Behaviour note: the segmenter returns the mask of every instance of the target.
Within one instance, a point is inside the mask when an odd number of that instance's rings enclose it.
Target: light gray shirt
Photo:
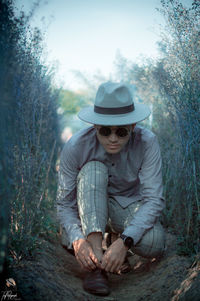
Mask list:
[[[149,130],[136,125],[134,132],[127,143],[119,153],[115,154],[111,154],[107,153],[96,137],[96,130],[93,126],[82,130],[73,135],[69,141],[65,145],[61,154],[59,174],[59,181],[57,197],[57,215],[60,223],[64,228],[67,235],[68,247],[72,247],[72,242],[83,237],[80,220],[78,214],[76,198],[76,181],[78,173],[84,164],[93,160],[98,160],[105,164],[108,168],[109,175],[113,175],[109,178],[108,191],[108,195],[114,197],[117,202],[124,208],[130,204],[142,199],[142,204],[128,227],[124,230],[123,234],[130,236],[134,239],[135,244],[139,241],[144,233],[153,226],[156,220],[160,215],[165,206],[165,202],[162,195],[163,191],[162,181],[161,160],[160,150],[156,136]]]

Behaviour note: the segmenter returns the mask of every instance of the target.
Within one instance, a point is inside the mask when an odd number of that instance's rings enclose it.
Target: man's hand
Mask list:
[[[119,272],[121,266],[124,262],[128,249],[124,244],[122,239],[120,238],[117,239],[117,240],[113,242],[109,248],[108,248],[104,254],[102,261],[101,268],[108,272],[115,273]]]
[[[75,254],[75,256],[77,260],[82,267],[83,268],[91,271],[92,270],[96,269],[97,266],[100,266],[100,264],[97,258],[94,253],[92,248],[89,242],[85,239],[80,239],[73,242],[73,246]]]

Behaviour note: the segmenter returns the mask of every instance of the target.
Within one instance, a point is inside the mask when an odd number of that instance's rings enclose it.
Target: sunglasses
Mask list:
[[[122,138],[127,136],[128,134],[129,136],[130,131],[131,130],[129,130],[125,127],[119,127],[115,130],[115,134],[119,137]],[[110,127],[106,126],[103,126],[99,128],[98,131],[101,136],[103,136],[107,137],[111,135],[112,131]]]

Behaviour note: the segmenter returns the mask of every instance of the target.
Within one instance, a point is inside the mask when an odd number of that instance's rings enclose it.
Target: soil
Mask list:
[[[67,252],[61,245],[61,239],[59,233],[53,238],[43,238],[41,246],[32,260],[23,260],[13,266],[12,273],[9,277],[13,278],[17,284],[16,289],[19,299],[24,300],[49,301],[65,301],[71,300],[92,301],[96,300],[135,301],[191,301],[200,301],[200,260],[198,259],[192,263],[190,258],[182,256],[177,256],[175,248],[175,243],[176,237],[169,233],[167,235],[167,249],[164,257],[160,260],[150,260],[144,259],[136,255],[129,257],[132,269],[128,274],[119,275],[109,274],[109,280],[111,291],[110,295],[106,297],[95,296],[87,293],[82,289],[82,281],[83,275],[73,255]]]

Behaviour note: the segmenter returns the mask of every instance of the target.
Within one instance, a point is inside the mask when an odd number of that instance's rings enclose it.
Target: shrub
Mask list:
[[[46,67],[42,58],[43,51],[42,44],[42,35],[38,29],[32,30],[29,25],[29,18],[22,12],[19,17],[15,17],[13,10],[13,5],[12,1],[1,1],[0,24],[0,34],[1,76],[0,84],[1,100],[0,119],[1,125],[0,129],[1,145],[0,151],[1,181],[4,187],[1,192],[4,206],[7,208],[9,203],[11,208],[3,211],[6,217],[10,217],[9,246],[12,255],[19,259],[20,257],[30,254],[39,235],[44,232],[49,230],[51,225],[49,214],[49,209],[53,207],[53,202],[56,182],[55,165],[59,143],[59,137],[56,111],[57,107],[56,103],[58,96],[57,91],[52,88],[52,82],[53,70]],[[8,224],[5,222],[5,230]]]
[[[200,183],[199,179],[200,173],[200,159],[199,155],[200,135],[200,47],[199,39],[200,25],[200,1],[194,1],[189,8],[184,7],[179,0],[161,0],[162,8],[160,11],[164,16],[166,21],[166,27],[162,34],[162,39],[159,44],[162,56],[162,58],[156,61],[146,61],[143,66],[131,63],[124,59],[120,58],[117,65],[118,71],[121,73],[122,79],[136,86],[138,95],[147,103],[152,105],[153,114],[151,125],[152,129],[157,135],[160,143],[163,161],[164,190],[167,206],[164,216],[165,226],[169,226],[178,236],[178,252],[182,254],[200,253],[200,242],[199,238],[200,228]]]
[[[168,202],[168,206],[167,219],[169,224],[174,227],[179,236],[179,251],[183,253],[200,252],[200,246],[199,236],[200,230],[200,204],[199,200],[200,188],[199,176],[200,164],[199,152],[200,134],[200,67],[199,63],[200,57],[200,45],[199,40],[200,22],[200,3],[195,0],[190,8],[184,7],[180,1],[162,1],[163,8],[161,11],[164,15],[166,19],[168,32],[164,37],[161,45],[164,50],[164,57],[157,65],[153,72],[153,76],[158,87],[159,91],[162,96],[166,114],[165,118],[165,127],[158,128],[161,144],[163,150],[164,172],[165,189]],[[165,140],[167,135],[170,140]]]

